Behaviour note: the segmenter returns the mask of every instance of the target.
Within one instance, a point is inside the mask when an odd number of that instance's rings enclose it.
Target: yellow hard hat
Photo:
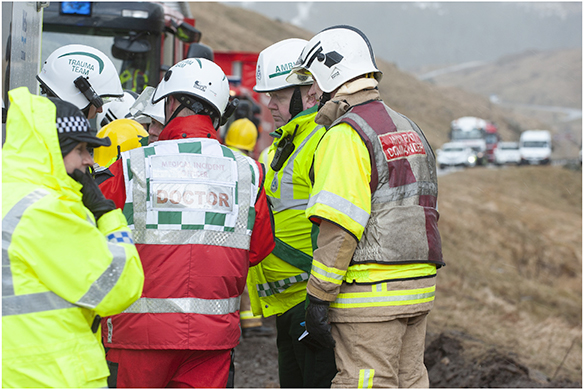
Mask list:
[[[242,118],[233,122],[227,131],[225,142],[226,145],[247,151],[253,151],[258,137],[258,131],[254,123],[250,120],[246,118]]]
[[[143,146],[148,145],[148,134],[141,124],[131,119],[117,119],[102,127],[96,136],[102,138],[109,137],[112,144],[108,147],[99,147],[94,150],[94,161],[102,167],[108,167],[117,160],[122,152]]]

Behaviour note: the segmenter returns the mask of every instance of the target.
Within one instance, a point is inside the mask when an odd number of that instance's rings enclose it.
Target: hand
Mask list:
[[[87,169],[85,173],[77,169],[76,168],[70,176],[84,186],[80,189],[83,195],[82,199],[83,203],[93,214],[97,222],[97,220],[104,214],[115,209],[116,208],[115,204],[112,200],[106,199],[93,178]]]
[[[308,293],[309,303],[306,312],[306,328],[312,339],[320,344],[324,348],[334,348],[336,343],[331,334],[331,326],[328,320],[328,316],[329,302],[323,301],[309,294]]]

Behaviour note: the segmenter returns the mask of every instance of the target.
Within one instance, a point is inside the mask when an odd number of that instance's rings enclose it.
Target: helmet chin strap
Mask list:
[[[303,111],[303,105],[301,92],[299,87],[295,85],[294,90],[294,91],[291,98],[289,106],[289,113],[291,114],[291,118],[293,118],[301,112]]]
[[[180,103],[179,107],[173,112],[171,116],[166,122],[163,126],[163,130],[174,118],[176,118],[179,113],[185,108],[187,108],[184,104]],[[168,101],[168,99],[165,99],[165,112],[167,111]]]
[[[320,110],[331,98],[331,93],[325,92],[323,92],[323,93],[319,99],[319,103],[318,110]]]

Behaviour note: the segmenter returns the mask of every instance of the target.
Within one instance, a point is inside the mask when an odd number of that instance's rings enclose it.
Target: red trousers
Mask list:
[[[108,349],[106,357],[113,375],[115,375],[115,367],[117,363],[117,388],[123,388],[226,388],[228,378],[231,355],[231,350],[145,350],[115,349]]]

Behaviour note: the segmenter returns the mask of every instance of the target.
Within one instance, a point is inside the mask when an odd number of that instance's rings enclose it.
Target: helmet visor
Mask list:
[[[310,71],[304,68],[300,67],[294,67],[289,74],[286,79],[287,82],[294,85],[305,85],[310,83],[314,81],[314,79]]]

